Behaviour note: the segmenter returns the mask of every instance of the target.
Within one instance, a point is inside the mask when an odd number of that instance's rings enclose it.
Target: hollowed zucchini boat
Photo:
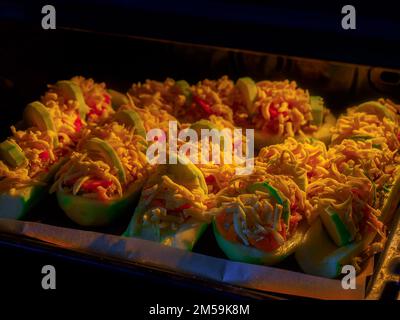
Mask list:
[[[55,101],[46,100],[46,105],[38,101],[33,102],[27,105],[23,114],[23,129],[17,130],[13,125],[11,128],[13,135],[0,144],[0,216],[13,219],[22,219],[35,204],[39,202],[48,190],[48,185],[51,181],[55,173],[65,160],[65,156],[69,153],[79,135],[80,126],[76,127],[76,119],[80,119],[81,106],[62,106]],[[63,91],[67,88],[68,84],[64,82]],[[76,94],[80,92],[78,87]]]
[[[1,144],[0,181],[0,216],[15,219],[22,219],[34,204],[38,203],[48,190],[48,185],[57,171],[80,139],[81,132],[88,122],[93,124],[101,119],[97,116],[92,116],[98,104],[98,95],[102,96],[101,114],[106,115],[111,108],[108,96],[102,91],[103,87],[96,84],[91,79],[87,80],[81,77],[76,77],[69,80],[62,80],[51,86],[41,99],[41,101],[34,101],[26,106],[23,115],[22,129],[11,128],[13,135],[7,139]]]
[[[396,114],[390,107],[386,108],[383,100],[379,102],[367,102],[349,110],[347,115],[340,117],[333,131],[332,140],[333,144],[328,151],[327,158],[329,176],[313,183],[307,188],[307,194],[316,212],[318,217],[308,231],[301,246],[296,253],[296,258],[301,268],[307,273],[330,278],[334,278],[339,276],[344,265],[349,264],[361,268],[364,261],[383,249],[383,244],[386,238],[385,231],[385,225],[389,222],[399,203],[400,179],[400,161],[397,151],[394,147],[399,146],[397,120]]]
[[[265,174],[262,181],[252,181],[246,178],[233,179],[230,186],[217,193],[216,215],[213,221],[213,229],[218,245],[230,259],[243,262],[270,265],[278,263],[294,252],[301,243],[308,226],[305,218],[308,207],[304,192],[287,176]]]
[[[330,129],[335,123],[336,119],[324,105],[323,99],[318,96],[310,96],[307,91],[300,89],[294,81],[261,81],[256,83],[249,77],[238,78],[236,85],[236,90],[237,94],[233,106],[235,112],[237,124],[245,127],[254,128],[255,148],[260,149],[265,146],[281,143],[288,137],[302,138],[311,137],[318,139],[328,144],[331,136]]]
[[[134,204],[146,178],[148,167],[145,152],[147,146],[144,134],[140,129],[144,126],[135,111],[121,110],[105,124],[91,129],[81,142],[77,152],[73,152],[68,162],[66,162],[56,175],[56,181],[52,187],[51,192],[56,192],[59,205],[70,219],[82,226],[103,226],[109,224],[128,211],[129,207]]]
[[[380,241],[375,242],[377,236],[381,237],[379,227],[370,228],[365,231],[358,239],[354,239],[351,229],[344,221],[343,217],[331,207],[325,207],[326,213],[324,218],[317,218],[305,235],[302,244],[297,250],[295,254],[296,259],[303,271],[309,274],[330,278],[335,278],[341,275],[343,266],[349,264],[358,266],[357,258],[368,258],[382,249]],[[385,200],[378,222],[383,224],[388,222],[393,214],[399,202],[400,182],[400,175],[397,175],[388,196]],[[364,253],[366,257],[359,256]],[[375,250],[374,245],[378,246]]]

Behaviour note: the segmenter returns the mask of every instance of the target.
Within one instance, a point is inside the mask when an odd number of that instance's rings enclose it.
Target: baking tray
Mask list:
[[[324,97],[328,105],[337,115],[354,102],[386,96],[396,101],[400,101],[400,72],[394,69],[350,64],[231,49],[180,43],[176,42],[66,28],[62,28],[53,33],[46,33],[33,30],[29,31],[20,25],[13,25],[6,34],[0,47],[0,81],[2,108],[11,112],[3,113],[1,119],[1,136],[6,137],[9,125],[20,119],[22,108],[29,102],[37,98],[46,89],[46,84],[77,75],[92,77],[97,81],[105,81],[109,87],[123,91],[128,89],[132,82],[142,81],[148,78],[160,80],[170,77],[194,82],[204,78],[216,78],[225,74],[233,78],[249,75],[256,79],[295,79],[301,87],[311,88],[313,93]],[[27,220],[67,228],[82,229],[69,220],[58,207],[54,196],[50,196],[28,216]],[[215,241],[212,233],[210,228],[195,246],[193,252],[219,258],[225,258]],[[106,228],[84,229],[108,234],[120,235],[127,226],[130,216],[128,215]],[[368,290],[377,286],[382,289],[373,291],[382,293],[386,284],[385,278],[377,277],[378,271],[369,283]],[[276,267],[286,270],[301,271],[292,256]],[[386,252],[375,257],[379,271],[385,264]],[[27,240],[3,235],[1,241],[22,242]],[[35,242],[34,243],[55,253],[58,248]],[[125,261],[117,261],[126,268],[132,268],[132,264]],[[396,233],[397,223],[392,223],[391,235]],[[224,291],[235,291],[236,286],[223,287]],[[108,258],[101,257],[103,264],[113,263]],[[208,279],[197,279],[202,283],[209,285]],[[388,248],[395,237],[393,235],[388,243]],[[186,278],[181,274],[171,273],[175,276]],[[267,295],[268,298],[281,295]],[[151,267],[141,266],[144,270]],[[33,244],[28,241],[27,247]],[[375,299],[380,295],[375,293]]]

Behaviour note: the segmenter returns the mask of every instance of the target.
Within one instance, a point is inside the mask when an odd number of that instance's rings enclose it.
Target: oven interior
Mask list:
[[[314,94],[323,96],[328,107],[338,116],[347,107],[365,100],[387,97],[397,102],[400,102],[400,71],[385,67],[360,65],[324,60],[316,60],[283,55],[225,48],[132,36],[66,28],[61,28],[54,32],[42,32],[27,29],[18,25],[7,25],[8,31],[3,35],[0,47],[0,97],[2,104],[0,135],[5,138],[9,133],[9,126],[20,119],[23,107],[46,89],[46,84],[80,75],[92,78],[99,82],[105,81],[108,87],[125,92],[133,83],[148,79],[163,80],[168,77],[186,80],[193,83],[205,78],[214,79],[226,75],[234,79],[244,76],[250,76],[256,80],[269,79],[274,80],[291,79]],[[74,228],[80,228],[68,219],[58,207],[54,196],[48,196],[40,207],[35,207],[28,220],[53,225]],[[369,284],[369,288],[380,287],[374,291],[382,298],[395,298],[399,288],[396,282],[383,280],[376,275],[383,268],[390,268],[392,274],[398,273],[400,261],[387,261],[385,252],[376,257],[376,271]],[[194,248],[194,252],[219,257],[225,257],[217,245],[212,232],[209,229]],[[124,231],[131,216],[127,216],[107,228],[87,229],[119,235]],[[399,241],[400,227],[398,220],[392,222],[387,248]],[[276,266],[284,269],[300,271],[293,257]]]

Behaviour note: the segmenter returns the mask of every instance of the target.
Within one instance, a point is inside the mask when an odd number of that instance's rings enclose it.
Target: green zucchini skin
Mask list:
[[[302,270],[309,274],[329,278],[336,278],[340,275],[342,267],[347,264],[350,264],[352,259],[360,254],[373,241],[376,236],[376,232],[367,233],[361,241],[350,243],[344,246],[339,247],[333,242],[322,224],[319,217],[310,227],[305,236],[302,244],[295,253],[295,257]],[[380,218],[381,221],[388,222],[395,211],[399,202],[400,182],[400,173],[395,177],[393,186],[388,197],[385,201]]]
[[[180,226],[177,230],[160,233],[160,229],[155,224],[143,225],[142,218],[147,209],[147,204],[140,199],[128,227],[122,235],[128,237],[135,237],[161,243],[165,245],[189,251],[191,251],[196,243],[200,238],[210,224],[191,218]],[[175,182],[191,187],[200,187],[206,194],[208,189],[201,171],[191,163],[183,164],[179,162],[175,164],[160,165],[154,173],[146,182],[150,186],[158,183],[163,175],[167,175],[172,178]]]
[[[368,245],[370,236],[358,242],[353,242],[345,246],[339,247],[333,242],[323,226],[320,218],[317,218],[306,233],[302,244],[295,253],[295,257],[302,270],[308,274],[328,278],[335,278],[339,276],[343,265],[350,263],[351,259],[363,251]]]
[[[126,94],[124,94],[118,91],[111,89],[107,89],[108,93],[111,95],[111,99],[112,107],[114,110],[118,110],[120,106],[129,104],[129,100]]]
[[[110,224],[128,212],[130,207],[135,205],[138,199],[143,183],[142,181],[137,181],[132,184],[129,189],[123,197],[118,199],[107,201],[103,201],[96,199],[85,198],[85,197],[79,195],[75,195],[59,190],[56,194],[59,205],[68,217],[73,221],[79,225],[87,227],[96,227],[105,226]]]
[[[18,194],[12,195],[8,193],[4,193],[0,194],[0,217],[9,219],[20,220],[26,217],[26,216],[33,207],[42,200],[45,195],[48,188],[44,186],[31,186],[33,187],[28,187],[18,190]]]
[[[400,190],[400,169],[394,180],[393,185],[389,193],[389,194],[384,203],[381,214],[380,219],[383,223],[388,223],[392,218],[400,202],[400,196],[399,198]]]
[[[42,201],[42,200],[47,194],[50,187],[49,183],[53,178],[55,174],[62,165],[66,162],[66,158],[61,158],[57,163],[53,164],[48,173],[44,174],[42,179],[38,179],[46,184],[44,185],[36,185],[19,189],[15,195],[12,195],[8,192],[0,194],[0,217],[9,219],[20,220],[25,218],[33,207]]]
[[[213,221],[213,231],[218,244],[221,249],[230,260],[254,264],[271,265],[277,264],[293,253],[299,246],[308,227],[305,223],[299,225],[298,228],[291,238],[287,240],[284,244],[275,250],[270,252],[263,251],[251,246],[247,246],[238,242],[235,242],[228,240],[220,233],[216,224],[215,218]]]

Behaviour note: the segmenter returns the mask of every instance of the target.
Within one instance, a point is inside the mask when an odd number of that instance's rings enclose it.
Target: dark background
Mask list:
[[[400,66],[399,58],[400,23],[398,6],[395,1],[382,0],[377,2],[357,1],[294,1],[194,0],[190,1],[172,0],[168,1],[158,0],[129,1],[125,0],[95,0],[13,1],[7,0],[3,2],[0,19],[32,24],[32,28],[40,28],[42,4],[53,4],[57,11],[57,25],[93,30],[176,40],[187,42],[263,51],[372,65]],[[341,8],[347,4],[355,5],[357,15],[357,30],[342,30],[341,25]]]

